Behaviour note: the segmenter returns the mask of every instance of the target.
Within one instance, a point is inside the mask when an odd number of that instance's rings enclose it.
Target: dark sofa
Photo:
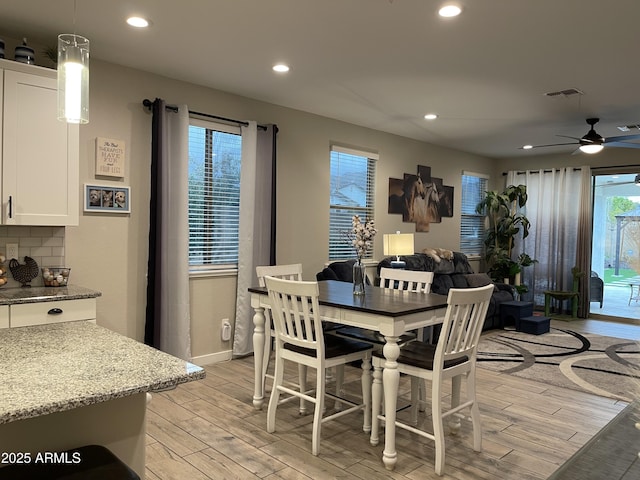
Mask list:
[[[406,264],[405,268],[409,270],[430,271],[434,272],[434,278],[431,289],[433,293],[447,295],[450,288],[466,288],[482,286],[492,283],[487,274],[476,274],[469,263],[466,255],[460,252],[448,252],[443,255],[420,253],[400,257]],[[502,302],[514,300],[514,291],[511,286],[500,283],[494,283],[495,288],[489,306],[483,330],[501,328],[499,312],[499,307]],[[391,268],[391,262],[396,257],[388,257],[378,263],[376,284],[378,283],[380,269],[384,267]]]

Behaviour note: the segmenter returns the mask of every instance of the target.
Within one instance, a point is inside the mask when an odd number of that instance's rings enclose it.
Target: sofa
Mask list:
[[[400,256],[400,260],[405,262],[405,268],[409,270],[428,271],[434,272],[434,278],[431,288],[432,293],[447,295],[450,288],[469,288],[483,286],[493,283],[494,289],[485,320],[483,330],[502,328],[500,320],[500,304],[506,301],[513,301],[515,297],[515,292],[512,286],[506,284],[492,282],[487,273],[475,273],[472,268],[465,254],[460,252],[455,252],[439,249],[437,253],[428,248],[428,253],[416,253],[412,255]],[[388,257],[379,262],[377,269],[377,277],[375,283],[378,284],[380,269],[384,267],[391,268],[391,263],[397,257]]]

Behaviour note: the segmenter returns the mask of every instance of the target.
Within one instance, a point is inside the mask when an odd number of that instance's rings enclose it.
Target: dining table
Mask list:
[[[382,288],[370,285],[365,286],[364,294],[354,296],[352,283],[330,280],[318,281],[320,317],[323,321],[328,321],[350,326],[365,328],[380,332],[385,341],[383,348],[385,363],[382,378],[384,393],[385,427],[385,443],[382,460],[387,469],[392,470],[397,462],[397,455],[395,443],[397,397],[400,377],[396,361],[400,353],[398,340],[401,335],[409,331],[443,323],[447,305],[447,297],[437,294]],[[262,409],[264,402],[264,378],[263,365],[265,349],[265,335],[271,335],[265,325],[265,309],[270,309],[267,287],[250,287],[251,306],[254,311],[253,321],[254,325],[253,341],[254,351],[254,389],[253,404],[256,409]],[[364,429],[368,434],[371,430],[370,421],[365,423]],[[370,441],[372,445],[377,445],[379,439],[371,437]]]

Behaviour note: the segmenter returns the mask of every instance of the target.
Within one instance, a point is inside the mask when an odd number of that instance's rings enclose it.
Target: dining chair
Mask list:
[[[273,385],[267,412],[267,431],[272,434],[275,430],[277,406],[291,398],[301,398],[315,404],[312,437],[312,454],[318,456],[321,434],[321,424],[327,421],[355,411],[364,410],[363,430],[368,431],[370,423],[371,373],[371,354],[372,348],[370,344],[325,334],[322,321],[319,315],[320,310],[318,301],[319,291],[317,282],[311,282],[287,280],[266,276],[265,280],[268,291],[275,334],[275,353],[276,361]],[[323,417],[325,396],[337,399],[338,397],[326,391],[326,369],[343,365],[362,360],[362,401],[359,403],[340,397],[341,402],[350,407]],[[302,389],[295,390],[285,385],[284,378],[285,361],[290,361],[302,366],[306,373],[307,366],[316,369],[316,382],[315,395]],[[280,400],[281,393],[289,394],[287,398]]]
[[[434,276],[434,272],[416,271],[383,267],[380,270],[380,288],[429,293]],[[335,330],[336,334],[348,338],[368,342],[380,349],[384,346],[385,342],[384,336],[376,331],[359,327],[345,326]],[[401,346],[417,339],[424,341],[424,329],[420,328],[417,334],[412,332],[406,332],[401,335],[398,341],[398,345]],[[423,385],[416,385],[416,393],[421,400],[425,397],[425,389]],[[412,399],[416,396],[412,394]]]
[[[412,425],[396,420],[395,426],[435,441],[435,474],[443,475],[445,457],[444,418],[451,416],[458,418],[465,418],[459,412],[469,407],[473,429],[473,450],[481,451],[482,435],[480,413],[476,398],[475,374],[477,346],[493,289],[493,284],[482,287],[459,289],[450,288],[447,300],[448,304],[438,341],[436,345],[419,342],[413,342],[401,347],[397,362],[398,373],[410,376],[412,384],[420,379],[431,381],[431,417],[433,425],[433,434],[418,428],[418,413],[417,402],[412,402],[411,421]],[[382,399],[382,371],[386,362],[383,354],[374,350],[373,355],[372,419],[371,444],[375,446],[378,442],[380,420],[385,420],[385,416],[380,414]],[[443,383],[448,379],[452,380],[452,391],[449,409],[445,409]],[[461,384],[462,378],[466,379],[465,397],[464,402],[460,401]],[[450,425],[455,432],[460,426],[459,421]]]
[[[264,278],[268,276],[284,279],[301,281],[303,273],[302,268],[302,264],[297,263],[295,264],[289,264],[262,266],[256,266],[256,273],[258,281],[260,287],[267,287]],[[266,378],[273,378],[273,376],[267,373],[272,351],[272,341],[275,337],[275,333],[269,309],[265,309],[265,341],[263,359],[263,369],[262,373],[263,391],[265,387]],[[302,378],[303,370],[299,369],[299,384],[304,386],[307,380]],[[306,414],[306,408],[303,398],[300,402],[300,414]],[[269,328],[270,335],[266,334],[266,328]]]

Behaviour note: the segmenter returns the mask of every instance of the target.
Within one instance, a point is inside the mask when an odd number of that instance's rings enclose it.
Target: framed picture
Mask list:
[[[91,184],[84,184],[84,212],[91,212],[124,213],[130,213],[130,188],[126,186],[98,185]]]
[[[96,176],[106,176],[123,178],[125,170],[126,150],[126,145],[123,140],[111,139],[96,137]]]

